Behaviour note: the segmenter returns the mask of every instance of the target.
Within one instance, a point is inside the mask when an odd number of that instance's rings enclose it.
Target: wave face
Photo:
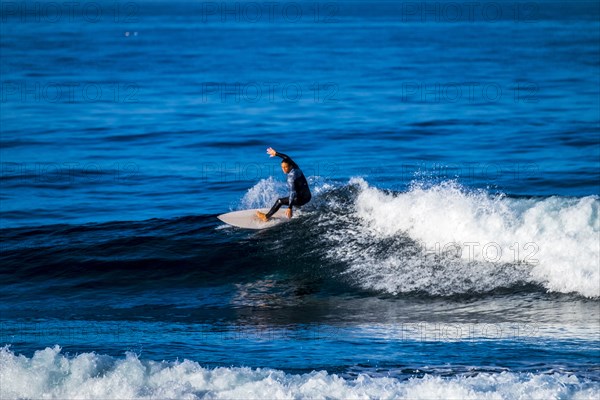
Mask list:
[[[124,359],[93,353],[83,353],[69,358],[62,354],[59,346],[38,351],[30,358],[15,354],[6,347],[0,350],[0,397],[4,399],[37,398],[109,398],[148,399],[153,398],[176,399],[228,399],[233,398],[256,399],[270,398],[275,399],[322,398],[334,399],[361,398],[402,399],[447,399],[452,398],[473,399],[524,398],[538,399],[559,398],[584,399],[598,398],[600,391],[598,385],[572,375],[556,372],[544,374],[503,372],[498,374],[483,373],[445,378],[426,375],[421,378],[402,380],[386,377],[372,377],[362,374],[352,378],[346,378],[323,371],[315,371],[304,374],[288,374],[279,370],[271,369],[239,367],[223,368],[204,368],[199,363],[191,361],[161,362],[142,360],[130,352]]]
[[[339,223],[327,235],[329,257],[347,263],[346,272],[363,288],[394,294],[412,292],[422,292],[434,295],[487,292],[497,289],[532,284],[553,292],[567,293],[572,292],[589,297],[600,297],[600,238],[599,199],[594,196],[579,198],[550,197],[546,198],[512,198],[502,195],[491,195],[484,191],[469,190],[452,181],[433,185],[415,184],[405,193],[394,193],[369,186],[363,179],[352,179],[349,185],[356,194],[350,205],[351,212],[344,213],[340,207],[334,206],[323,220],[330,219]]]
[[[287,279],[302,281],[300,290],[326,293],[344,291],[378,295],[407,296],[456,296],[518,291],[570,293],[589,298],[600,298],[600,230],[598,197],[540,197],[518,198],[466,188],[453,181],[413,184],[408,191],[396,192],[374,187],[360,177],[341,184],[312,176],[313,200],[290,223],[260,232],[241,231],[224,225],[212,215],[101,224],[66,225],[5,229],[2,234],[4,248],[0,271],[7,284],[54,280],[74,292],[102,287],[108,291],[124,288],[146,293],[160,285],[162,289],[251,284],[258,279],[267,281]],[[268,207],[285,187],[273,178],[259,181],[239,202],[237,208]],[[289,288],[277,293],[280,298],[288,296]]]

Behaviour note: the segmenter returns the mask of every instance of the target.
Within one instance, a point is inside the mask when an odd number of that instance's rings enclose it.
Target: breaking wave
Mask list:
[[[451,398],[472,399],[493,399],[516,398],[542,399],[555,398],[590,399],[599,397],[600,389],[596,383],[560,372],[539,373],[475,373],[470,376],[439,377],[430,375],[402,380],[391,377],[372,377],[367,374],[360,374],[355,377],[344,377],[324,371],[314,371],[303,374],[289,374],[280,370],[242,367],[227,367],[207,368],[192,360],[161,362],[141,359],[129,352],[124,359],[93,353],[84,353],[69,357],[62,354],[59,346],[34,352],[31,358],[15,354],[7,347],[0,349],[0,397],[4,399],[37,398],[58,399],[73,398],[148,399],[153,398],[176,399],[229,399],[233,398],[256,399],[297,399],[304,398],[327,399],[366,399],[370,398],[391,399],[447,399]]]

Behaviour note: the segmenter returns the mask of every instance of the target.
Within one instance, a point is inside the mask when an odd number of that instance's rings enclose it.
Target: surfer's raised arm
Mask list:
[[[277,151],[270,147],[267,149],[267,153],[272,157],[276,156],[281,158],[286,162],[292,167],[297,167],[297,164],[287,155],[283,153]]]

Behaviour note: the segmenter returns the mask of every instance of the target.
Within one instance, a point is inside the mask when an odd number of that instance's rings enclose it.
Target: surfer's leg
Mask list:
[[[289,198],[287,197],[282,197],[277,200],[270,210],[266,215],[267,218],[270,218],[273,214],[277,212],[282,205],[289,205]]]
[[[296,207],[300,208],[300,207],[305,205],[311,200],[311,196],[310,193],[306,196],[304,196],[294,201],[293,206]]]

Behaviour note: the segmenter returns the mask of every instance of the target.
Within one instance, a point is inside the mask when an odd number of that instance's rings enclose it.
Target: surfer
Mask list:
[[[266,222],[283,204],[288,206],[286,213],[287,218],[292,218],[292,206],[299,207],[309,202],[311,198],[311,194],[308,185],[307,181],[303,173],[296,163],[288,155],[275,151],[273,148],[269,147],[266,152],[272,157],[277,156],[282,158],[281,167],[284,174],[287,174],[287,182],[290,193],[287,197],[282,197],[277,200],[268,213],[263,213],[257,210],[257,215],[261,220]]]

